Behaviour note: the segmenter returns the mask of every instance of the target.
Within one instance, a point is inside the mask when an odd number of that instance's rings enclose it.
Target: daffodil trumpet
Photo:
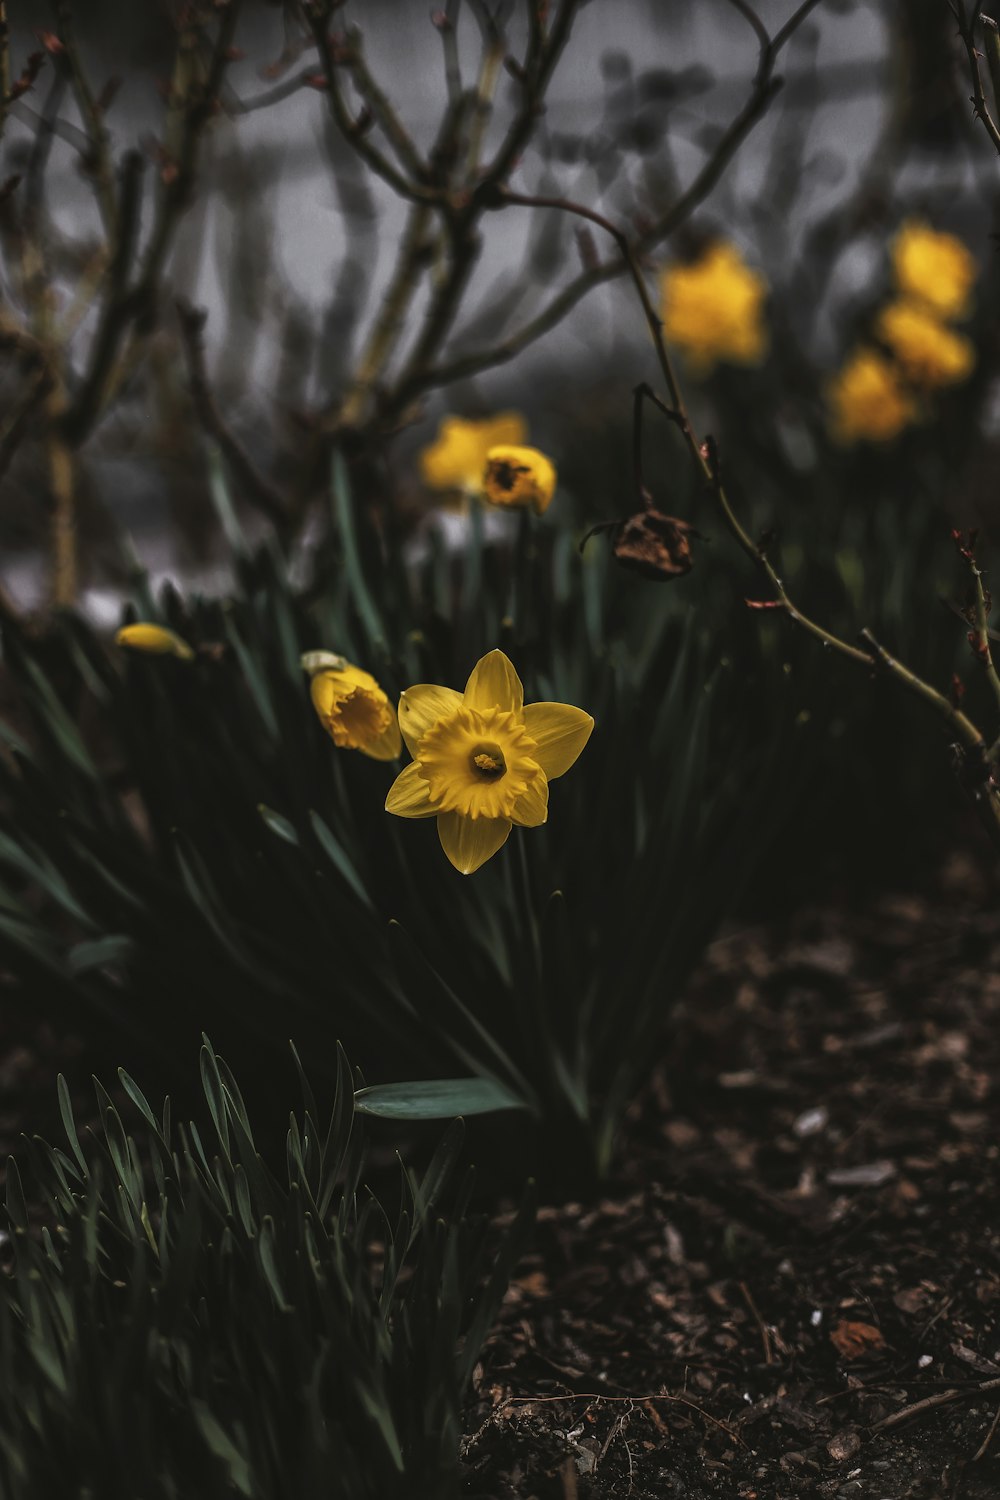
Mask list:
[[[372,759],[384,761],[397,759],[401,751],[402,743],[397,719],[387,695],[373,676],[334,653],[323,651],[306,652],[302,658],[303,668],[311,673],[310,696],[321,723],[338,747],[358,750]]]
[[[522,684],[512,663],[502,651],[492,650],[476,664],[462,693],[440,685],[418,684],[401,694],[398,712],[399,727],[413,760],[395,780],[386,800],[386,811],[405,818],[436,818],[440,842],[450,862],[462,875],[475,872],[504,845],[514,825],[534,828],[547,820],[549,783],[570,769],[588,741],[595,722],[589,714],[571,705],[546,702],[525,705]]]

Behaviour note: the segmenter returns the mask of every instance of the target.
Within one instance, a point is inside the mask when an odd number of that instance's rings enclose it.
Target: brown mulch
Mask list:
[[[734,932],[715,946],[685,1001],[674,1049],[629,1125],[624,1179],[603,1203],[542,1209],[533,1255],[521,1267],[481,1363],[465,1427],[466,1495],[499,1500],[682,1500],[721,1496],[776,1500],[813,1496],[852,1500],[996,1500],[1000,1489],[1000,929],[996,894],[970,865],[953,859],[932,895],[884,897],[853,909],[845,902],[803,911],[788,922]]]

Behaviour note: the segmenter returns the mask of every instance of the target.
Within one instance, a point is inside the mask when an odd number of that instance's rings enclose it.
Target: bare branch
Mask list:
[[[781,85],[773,72],[782,49],[820,0],[804,0],[772,40],[758,21],[756,29],[761,44],[756,75],[747,101],[723,133],[712,152],[688,187],[662,216],[637,236],[631,248],[638,259],[654,250],[678,228],[710,194],[749,133],[766,112]],[[496,346],[456,356],[436,366],[409,369],[402,384],[399,403],[404,405],[423,392],[464,379],[508,362],[559,324],[591,290],[620,276],[627,266],[618,256],[585,268],[525,324]],[[496,194],[492,207],[501,207],[505,201],[502,194]],[[751,8],[738,6],[744,15]]]
[[[62,51],[56,57],[57,64],[66,67],[76,99],[88,144],[86,163],[89,175],[93,178],[97,200],[108,242],[113,243],[117,227],[117,206],[110,138],[100,108],[90,87],[82,62],[73,25],[71,0],[57,0],[56,9]]]
[[[996,150],[1000,155],[1000,129],[990,114],[984,91],[981,63],[982,57],[975,44],[974,31],[975,5],[974,1],[967,12],[964,0],[956,0],[948,6],[956,20],[960,36],[966,51],[973,90],[972,101],[975,117],[980,119]]]
[[[372,116],[353,116],[344,97],[338,72],[340,63],[335,53],[334,43],[326,28],[326,18],[313,9],[308,16],[322,65],[331,115],[339,131],[371,169],[403,198],[415,202],[434,204],[442,202],[442,192],[411,179],[401,171],[368,138],[365,132]]]
[[[261,475],[254,462],[223,419],[209,385],[205,363],[203,332],[207,315],[204,311],[178,301],[177,308],[187,365],[191,398],[196,413],[204,428],[215,440],[243,487],[247,498],[279,529],[288,522],[288,507],[280,491]]]

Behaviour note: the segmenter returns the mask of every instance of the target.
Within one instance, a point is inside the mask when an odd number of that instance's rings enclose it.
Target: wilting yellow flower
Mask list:
[[[161,655],[172,655],[183,660],[192,660],[195,654],[191,647],[173,631],[153,623],[138,622],[121,627],[114,637],[116,645],[148,654]]]
[[[828,394],[832,410],[832,431],[837,440],[847,443],[860,439],[882,442],[892,440],[917,414],[916,403],[903,387],[893,363],[872,349],[862,349],[853,354],[830,385]]]
[[[346,662],[341,669],[322,668],[312,676],[310,692],[313,704],[323,725],[338,747],[358,750],[376,760],[385,761],[396,759],[401,751],[401,738],[396,716],[387,696],[372,675]]]
[[[440,841],[449,860],[463,874],[473,873],[505,843],[513,824],[532,828],[547,821],[548,783],[571,768],[589,739],[594,723],[592,716],[571,705],[543,702],[524,706],[522,683],[505,653],[495,649],[477,662],[463,694],[445,687],[421,683],[404,691],[399,702],[399,724],[414,761],[396,778],[386,801],[386,811],[407,818],[436,817]]]
[[[940,316],[946,318],[960,317],[967,309],[969,294],[977,273],[977,262],[965,244],[954,236],[936,231],[922,221],[904,222],[893,242],[892,257],[896,280],[903,293],[924,302]]]
[[[520,508],[533,508],[537,514],[542,514],[550,504],[555,491],[557,475],[554,465],[544,454],[534,448],[502,443],[489,449],[481,481],[484,497],[492,504],[503,507]]]
[[[517,411],[508,411],[480,420],[468,420],[453,416],[442,418],[435,442],[421,451],[419,459],[420,472],[425,486],[435,490],[460,489],[477,493],[481,489],[483,469],[489,450],[499,444],[517,444],[523,442],[527,434],[526,422]]]
[[[905,299],[898,299],[881,310],[876,326],[877,334],[892,351],[907,379],[914,385],[924,389],[933,389],[962,381],[971,373],[975,360],[974,346],[969,339],[946,326],[923,304]]]
[[[762,359],[767,349],[767,334],[761,314],[768,287],[763,277],[749,268],[736,247],[721,241],[706,247],[699,259],[689,264],[675,264],[664,269],[661,280],[663,327],[667,340],[683,349],[693,368],[705,374],[718,361],[754,365]]]

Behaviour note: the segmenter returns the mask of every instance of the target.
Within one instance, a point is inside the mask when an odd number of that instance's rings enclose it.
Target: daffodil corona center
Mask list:
[[[506,774],[507,767],[500,747],[494,744],[480,746],[473,754],[472,758],[473,764],[480,776],[487,780],[496,780]]]
[[[336,745],[348,748],[356,748],[366,745],[383,733],[391,718],[391,712],[386,704],[382,702],[372,693],[361,687],[356,687],[336,703],[331,717],[330,731]]]
[[[533,756],[537,746],[527,733],[523,721],[512,711],[499,709],[475,710],[463,707],[431,727],[418,744],[416,759],[420,774],[428,781],[430,795],[440,812],[457,812],[472,819],[511,817],[519,799],[543,773]]]

